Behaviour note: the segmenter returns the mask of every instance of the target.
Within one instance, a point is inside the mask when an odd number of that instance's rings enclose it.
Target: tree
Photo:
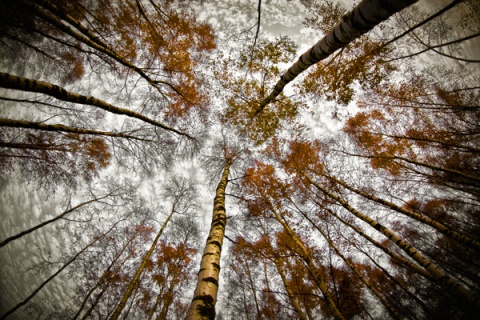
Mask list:
[[[327,35],[301,56],[297,62],[290,67],[277,83],[269,96],[260,103],[257,113],[260,112],[280,94],[285,86],[302,72],[311,66],[324,59],[340,48],[344,47],[353,40],[363,34],[369,31],[381,22],[389,18],[390,16],[416,2],[417,1],[385,2],[365,0],[360,3],[355,9],[343,17],[342,21],[335,26]]]
[[[38,172],[41,179],[57,176],[73,187],[76,176],[83,174],[87,180],[108,164],[108,160],[117,160],[119,164],[127,165],[126,157],[150,158],[150,164],[143,163],[145,169],[150,170],[153,163],[166,162],[168,151],[164,156],[155,151],[183,143],[178,139],[161,134],[163,130],[193,141],[193,128],[189,119],[193,114],[204,117],[208,102],[201,83],[201,76],[198,67],[215,46],[212,31],[208,25],[197,21],[192,11],[181,8],[173,1],[167,1],[162,10],[151,1],[138,1],[115,5],[104,2],[93,4],[84,0],[72,3],[44,1],[38,2],[25,0],[20,4],[6,3],[1,25],[2,51],[10,62],[11,72],[1,72],[0,86],[9,90],[2,93],[2,99],[10,105],[36,109],[34,120],[9,114],[1,119],[3,127],[23,128],[13,131],[26,137],[45,134],[23,129],[46,130],[51,132],[50,139],[64,140],[63,132],[74,133],[81,140],[95,142],[99,152],[94,155],[91,147],[89,154],[84,154],[85,169],[79,170],[80,161],[73,161],[69,149],[43,152],[41,156],[29,155],[40,152],[41,146],[22,144],[23,155],[11,136],[2,140],[2,159],[8,167],[15,167],[14,163],[18,163],[32,174]],[[88,94],[91,89],[84,84],[94,78],[104,84],[104,90],[119,97],[122,105],[133,105],[125,108]],[[50,72],[40,72],[23,68],[16,58],[19,53],[49,66]],[[115,114],[116,121],[105,120],[107,113]],[[140,77],[146,84],[139,83],[129,72]],[[118,139],[90,138],[94,135]],[[180,124],[185,127],[177,130],[172,126]],[[117,83],[111,78],[126,79]],[[125,23],[109,23],[121,20]]]
[[[138,284],[140,276],[147,266],[147,264],[151,263],[150,258],[154,251],[167,225],[171,219],[174,213],[181,212],[186,213],[190,208],[192,199],[191,198],[193,192],[193,188],[187,185],[186,181],[172,181],[173,188],[167,189],[169,193],[168,196],[171,197],[172,204],[170,212],[159,230],[148,251],[144,255],[140,265],[136,271],[134,276],[130,281],[126,290],[110,318],[111,319],[118,319],[133,291]]]
[[[227,154],[222,174],[215,193],[212,218],[212,222],[200,265],[197,283],[187,317],[187,319],[215,319],[215,306],[217,299],[218,286],[220,267],[220,260],[226,224],[225,195],[225,191],[227,186],[230,167],[233,161],[233,156]]]
[[[248,6],[232,2],[189,2],[172,0],[78,1],[20,0],[14,3],[5,1],[0,16],[0,49],[3,69],[0,75],[0,178],[2,258],[0,286],[9,290],[0,303],[3,315],[44,319],[87,318],[162,319],[404,319],[476,319],[480,306],[479,247],[479,88],[475,57],[468,54],[470,41],[478,40],[478,5],[471,0],[408,7],[416,1],[362,0],[350,13],[335,1],[279,1]],[[273,34],[280,11],[289,30],[297,30],[292,20],[305,15],[303,33],[323,38],[289,67],[304,36]],[[214,197],[212,220],[208,226],[206,214],[208,196]],[[299,81],[290,91],[283,88],[300,74]],[[14,283],[19,277],[30,290]],[[186,180],[203,185],[192,189]],[[201,233],[208,240],[202,245],[199,240]],[[194,277],[194,265],[201,266]]]

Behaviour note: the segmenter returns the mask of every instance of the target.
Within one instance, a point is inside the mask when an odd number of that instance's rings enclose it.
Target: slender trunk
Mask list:
[[[153,307],[152,310],[149,315],[148,320],[150,320],[152,319],[154,314],[155,314],[157,308],[161,301],[163,296],[163,292],[165,288],[166,282],[164,282],[161,287],[158,294]]]
[[[123,115],[140,120],[160,128],[186,137],[192,139],[192,137],[187,134],[165,125],[140,113],[129,110],[129,109],[117,107],[104,101],[91,96],[86,96],[65,90],[65,89],[56,85],[42,81],[20,77],[5,73],[0,73],[0,87],[24,91],[42,93],[54,97],[59,100],[85,105],[93,106],[115,114]]]
[[[291,304],[295,310],[300,320],[307,320],[307,318],[305,314],[301,308],[299,303],[296,297],[291,289],[287,279],[286,278],[285,274],[282,269],[281,264],[278,258],[275,257],[273,260],[275,265],[284,285],[286,292]]]
[[[141,264],[137,270],[136,273],[130,282],[127,289],[112,315],[109,320],[114,320],[118,319],[128,300],[136,286],[137,283],[150,258],[163,232],[175,211],[175,205],[171,212],[163,224],[161,228],[157,234],[149,250],[146,254],[142,260]]]
[[[434,171],[439,171],[454,175],[467,180],[471,180],[471,183],[461,182],[469,185],[478,186],[480,182],[480,178],[475,176],[470,175],[457,170],[439,167],[430,164],[409,159],[404,157],[398,156],[367,155],[355,154],[342,151],[342,153],[352,156],[355,156],[370,159],[386,159],[394,161],[395,160],[401,160],[414,165],[428,168]],[[403,167],[407,168],[413,171],[413,169],[406,166]],[[421,172],[416,171],[417,173],[422,174]],[[396,163],[400,165],[397,161]]]
[[[418,221],[426,224],[434,228],[443,234],[451,238],[468,246],[474,247],[480,250],[480,242],[464,234],[462,234],[450,228],[435,220],[428,217],[412,211],[406,209],[396,205],[393,203],[375,196],[367,193],[361,190],[355,188],[349,185],[345,182],[334,177],[328,176],[324,176],[338,183],[347,189],[356,193],[368,199],[381,204],[387,207],[403,214]]]
[[[402,10],[418,0],[363,0],[352,11],[345,15],[341,21],[323,38],[301,56],[281,77],[268,97],[260,103],[257,114],[261,111],[281,93],[286,85],[297,77],[302,72],[311,66],[326,58],[337,50],[346,46],[351,42],[363,34],[369,31],[381,22],[387,19],[392,15]]]
[[[333,194],[312,180],[309,176],[305,176],[308,181],[319,190],[332,199],[336,201],[355,216],[369,224],[378,231],[383,234],[400,248],[430,273],[438,283],[447,289],[456,293],[468,303],[480,310],[480,303],[470,290],[469,290],[456,280],[451,277],[442,270],[434,263],[422,254],[416,249],[389,229],[374,220],[370,217],[363,214],[352,207],[345,201],[341,198]]]
[[[257,313],[257,318],[259,319],[261,318],[261,314],[259,305],[258,300],[256,295],[256,291],[254,283],[252,277],[251,271],[247,260],[245,260],[245,265],[248,277],[250,288],[251,288],[254,300]]]
[[[139,231],[136,231],[132,236],[125,244],[122,248],[121,250],[115,257],[93,287],[92,287],[84,298],[81,304],[79,309],[73,318],[73,320],[77,319],[82,311],[86,304],[86,303],[91,295],[106,279],[111,269],[114,265],[119,259],[125,251],[128,246],[134,239],[137,235]]]
[[[390,314],[393,319],[401,319],[402,317],[397,311],[394,306],[392,306],[378,290],[370,284],[356,267],[354,263],[349,259],[341,253],[341,252],[330,238],[324,233],[322,229],[318,227],[316,223],[314,223],[302,210],[301,213],[310,223],[324,238],[330,246],[336,253],[347,265],[351,270],[361,281],[373,294],[380,301]]]
[[[368,132],[368,133],[397,139],[408,140],[426,142],[438,145],[441,147],[445,147],[464,150],[463,152],[480,153],[480,149],[466,145],[461,145],[454,142],[443,141],[430,138],[422,137],[414,137],[410,136],[394,135],[376,132]],[[442,108],[441,111],[444,112],[446,108]],[[418,106],[414,106],[415,109]]]
[[[339,310],[332,297],[328,290],[327,286],[323,277],[322,276],[320,271],[314,263],[310,254],[304,245],[302,241],[298,238],[296,234],[290,227],[285,220],[281,217],[272,204],[268,199],[266,195],[263,192],[263,196],[268,203],[271,210],[275,216],[277,220],[283,227],[300,250],[299,254],[307,265],[307,269],[308,269],[316,284],[324,296],[325,302],[335,318],[338,320],[343,320],[345,319]]]
[[[108,45],[96,36],[72,17],[64,13],[60,9],[56,8],[54,4],[50,2],[50,11],[55,12],[53,15],[37,7],[34,2],[27,0],[20,0],[32,11],[39,17],[61,31],[84,44],[106,55],[129,69],[133,70],[159,91],[163,96],[164,94],[157,84],[162,84],[168,87],[181,96],[181,94],[172,84],[165,81],[157,80],[153,79],[145,73],[142,69],[130,62]],[[62,20],[66,21],[82,32],[80,33],[73,29],[62,21]],[[42,1],[44,5],[48,5],[46,1]]]
[[[174,275],[171,280],[167,291],[166,296],[163,297],[163,303],[162,308],[158,317],[156,318],[160,320],[167,319],[169,319],[167,317],[169,309],[173,301],[174,296],[175,280],[175,275]]]
[[[6,239],[0,243],[0,248],[12,241],[20,238],[30,233],[43,227],[60,219],[61,219],[68,214],[80,208],[81,207],[108,197],[110,195],[107,195],[97,198],[81,203],[78,205],[70,209],[65,211],[59,215],[53,218],[39,224],[31,228],[21,232],[17,234]]]
[[[215,305],[217,300],[218,284],[220,269],[220,259],[226,225],[225,192],[228,182],[229,169],[233,159],[227,159],[220,181],[216,189],[216,195],[214,199],[214,204],[211,228],[203,254],[193,299],[188,312],[187,320],[213,320],[215,317]]]
[[[129,319],[128,318],[128,316],[133,306],[140,288],[142,281],[145,275],[146,274],[142,274],[140,279],[136,282],[133,292],[133,295],[131,295],[130,303],[127,309],[126,310],[123,314],[123,320]]]
[[[361,236],[391,257],[393,261],[395,261],[399,265],[404,267],[418,274],[431,281],[433,281],[433,277],[424,269],[418,265],[410,261],[398,254],[382,245],[382,244],[372,238],[366,234],[358,227],[349,223],[337,215],[332,211],[325,208],[330,214],[336,218],[345,225],[351,228]]]
[[[129,259],[131,258],[132,254],[130,253],[114,271],[112,275],[107,280],[103,285],[102,289],[95,299],[92,303],[90,307],[86,312],[82,318],[81,320],[85,320],[88,319],[100,300],[103,295],[109,287],[110,284],[109,279],[110,279],[117,275],[118,273]],[[99,318],[103,318],[105,317],[101,317]]]
[[[60,124],[46,124],[38,122],[33,122],[21,120],[15,120],[4,118],[0,118],[0,127],[10,127],[31,129],[44,131],[59,132],[63,132],[101,136],[120,138],[136,140],[141,141],[152,141],[150,140],[144,139],[130,135],[121,133],[93,130],[81,128],[67,126]]]
[[[6,142],[0,141],[0,148],[18,149],[23,150],[35,150],[50,151],[67,152],[71,152],[71,147],[69,150],[68,145],[62,144],[64,145],[46,144],[24,143],[16,143]]]
[[[365,251],[360,248],[356,245],[352,244],[355,248],[367,256],[370,260],[374,264],[392,281],[397,285],[411,298],[416,302],[416,304],[420,306],[427,314],[432,313],[432,311],[413,293],[400,281],[398,280],[393,276],[384,268],[372,257]]]
[[[102,235],[96,238],[91,242],[87,245],[68,261],[59,269],[52,275],[38,286],[29,296],[9,310],[0,317],[0,320],[6,319],[10,315],[21,307],[25,305],[45,286],[52,280],[57,276],[72,263],[86,250],[92,246],[98,241],[104,237],[116,226],[118,222],[117,222],[106,232]]]

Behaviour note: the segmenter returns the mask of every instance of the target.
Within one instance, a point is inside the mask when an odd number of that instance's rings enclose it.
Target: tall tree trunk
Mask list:
[[[153,140],[148,140],[127,134],[116,132],[101,131],[67,126],[60,124],[46,124],[39,122],[33,122],[21,120],[15,120],[4,118],[0,118],[0,127],[7,127],[22,128],[54,132],[64,132],[90,135],[120,138],[142,141],[150,142]]]
[[[397,285],[419,306],[426,312],[426,314],[432,313],[431,309],[425,305],[425,304],[422,300],[409,290],[409,288],[403,283],[397,279],[392,275],[384,268],[372,257],[364,250],[360,248],[360,247],[353,243],[351,243],[351,245],[368,257],[371,262],[376,265],[376,267],[380,269],[389,279]]]
[[[288,297],[300,320],[307,320],[307,318],[305,314],[301,308],[299,303],[296,297],[291,289],[280,262],[278,258],[274,257],[273,261],[281,278]]]
[[[455,279],[451,277],[430,260],[407,242],[392,231],[379,223],[370,217],[360,212],[349,205],[346,201],[327,190],[311,179],[309,176],[305,175],[305,178],[315,187],[326,195],[340,204],[346,209],[360,219],[366,222],[378,231],[383,234],[406,253],[420,265],[428,271],[438,283],[448,290],[455,292],[465,300],[469,304],[479,310],[480,310],[480,302],[476,296],[468,289]]]
[[[254,300],[257,313],[257,318],[260,319],[261,317],[261,313],[258,301],[256,294],[256,290],[254,282],[252,278],[252,276],[250,268],[248,262],[248,260],[244,260],[245,265],[248,277],[249,284],[252,291],[252,293]]]
[[[345,182],[334,177],[328,176],[326,175],[324,176],[338,183],[347,189],[356,193],[368,199],[381,204],[387,207],[403,214],[418,221],[426,224],[434,228],[443,234],[463,244],[480,249],[480,241],[478,241],[469,236],[456,231],[429,217],[420,214],[406,209],[396,205],[393,203],[375,196],[367,193],[361,190],[355,188],[349,185]]]
[[[391,305],[379,291],[367,281],[352,261],[344,255],[341,252],[327,234],[302,211],[300,212],[310,223],[324,238],[330,246],[335,252],[361,281],[378,299],[383,305],[391,315],[393,319],[401,319],[402,317],[395,308],[395,307]]]
[[[356,226],[351,224],[345,220],[340,217],[332,211],[326,208],[325,208],[331,215],[335,217],[341,222],[352,229],[368,241],[391,257],[391,259],[399,265],[408,269],[411,271],[415,272],[430,281],[433,281],[433,278],[431,274],[417,264],[407,259],[384,246],[379,242],[364,233],[361,229]]]
[[[268,199],[265,193],[262,192],[263,198],[267,201],[270,208],[278,222],[282,225],[284,229],[288,234],[297,246],[301,252],[298,252],[306,264],[308,269],[316,284],[324,296],[325,302],[335,318],[338,320],[345,320],[332,297],[325,282],[324,277],[322,276],[320,271],[315,264],[309,252],[302,242],[296,234],[290,227],[284,219],[282,218],[273,205]]]
[[[212,222],[211,227],[202,258],[196,287],[193,299],[188,312],[187,320],[213,320],[215,317],[215,305],[217,300],[218,284],[220,269],[220,259],[226,225],[225,192],[228,182],[229,171],[232,161],[230,157],[226,162],[221,179],[216,189],[216,195],[214,199],[214,204]]]
[[[261,111],[281,93],[286,85],[297,77],[302,72],[311,66],[326,58],[337,50],[346,46],[358,37],[374,28],[378,24],[387,19],[392,15],[402,10],[418,0],[363,0],[352,11],[345,15],[341,21],[323,38],[301,56],[281,77],[268,97],[260,103],[257,114]]]
[[[192,137],[187,134],[165,125],[140,113],[135,112],[125,108],[117,107],[104,101],[91,96],[86,96],[75,93],[53,84],[47,82],[15,76],[7,73],[0,73],[0,87],[30,92],[42,93],[54,97],[59,100],[85,105],[93,106],[115,114],[123,115],[140,120],[160,128],[186,137],[191,139]]]
[[[175,279],[175,275],[174,275],[171,280],[168,289],[166,293],[163,297],[162,306],[162,308],[157,319],[168,319],[167,317],[169,309],[173,302],[174,297]]]
[[[93,292],[103,284],[107,279],[109,273],[111,269],[114,265],[120,258],[127,248],[128,246],[134,239],[137,235],[139,231],[138,229],[130,238],[125,244],[120,251],[115,257],[93,287],[92,287],[84,298],[81,304],[79,309],[73,318],[73,320],[77,319],[82,311],[86,304],[86,303]]]
[[[133,70],[143,78],[163,95],[164,94],[158,85],[161,84],[166,86],[182,97],[182,95],[175,86],[170,83],[165,81],[152,79],[150,76],[145,73],[143,69],[131,63],[107,44],[97,37],[89,30],[71,16],[65,13],[51,2],[47,1],[41,1],[45,7],[48,7],[50,13],[39,8],[34,1],[28,0],[20,0],[28,9],[32,11],[40,18],[66,34],[95,50],[108,56],[119,63],[132,70]],[[74,26],[79,32],[67,25],[69,24]],[[65,24],[65,20],[68,24]]]
[[[146,254],[142,260],[141,264],[137,270],[136,273],[130,282],[127,289],[124,294],[118,305],[109,320],[117,320],[125,306],[127,301],[135,288],[138,281],[141,275],[161,236],[168,223],[175,212],[175,205],[174,205],[171,212],[163,224],[161,228],[157,234],[149,250]]]
[[[103,285],[101,290],[97,295],[94,300],[81,319],[81,320],[85,320],[88,319],[100,300],[111,284],[109,280],[114,278],[119,272],[123,267],[125,264],[133,255],[134,254],[130,253],[129,254],[120,264],[113,272],[111,276],[107,279]],[[74,320],[76,319],[75,317]]]
[[[92,199],[85,202],[81,203],[74,207],[70,209],[65,211],[59,215],[53,218],[39,224],[31,228],[21,232],[13,236],[9,237],[0,243],[0,248],[12,241],[20,238],[32,232],[41,228],[62,218],[68,214],[80,208],[81,207],[108,197],[110,195],[106,195],[101,197]]]

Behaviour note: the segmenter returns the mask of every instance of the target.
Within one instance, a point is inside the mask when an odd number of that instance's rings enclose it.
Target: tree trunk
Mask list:
[[[149,142],[150,140],[144,139],[134,136],[117,132],[112,132],[93,130],[81,128],[67,126],[60,124],[46,124],[39,122],[33,122],[21,120],[15,120],[4,118],[0,118],[0,127],[7,127],[22,128],[54,132],[63,132],[101,136],[129,139],[141,141],[145,141]]]
[[[125,115],[129,117],[137,119],[163,129],[186,137],[192,139],[192,137],[187,134],[167,126],[140,113],[135,112],[125,108],[117,107],[95,97],[82,95],[68,91],[61,87],[47,82],[20,77],[5,73],[0,73],[0,87],[17,90],[40,93],[54,97],[59,100],[85,105],[94,106],[114,114]]]
[[[351,270],[361,281],[378,299],[388,311],[392,317],[392,318],[397,320],[402,318],[402,317],[395,308],[395,307],[391,305],[379,291],[369,283],[357,268],[353,262],[341,253],[341,252],[330,238],[324,233],[322,229],[315,224],[303,211],[300,211],[302,215],[306,218],[315,229],[320,232],[331,248],[333,248],[336,253],[347,265]]]
[[[367,193],[361,190],[355,188],[349,185],[343,181],[330,176],[325,176],[328,178],[338,183],[347,189],[364,197],[368,199],[381,204],[387,207],[403,214],[418,221],[426,224],[434,228],[441,233],[461,243],[475,248],[480,249],[480,242],[464,234],[458,232],[429,217],[420,214],[406,209],[396,205],[393,203],[375,196]]]
[[[137,235],[139,231],[136,231],[125,244],[122,248],[121,250],[115,257],[93,287],[92,287],[84,298],[81,304],[79,309],[73,318],[73,320],[77,319],[85,306],[89,298],[94,291],[101,286],[103,282],[107,281],[107,278],[109,273],[111,269],[114,265],[120,258],[127,248],[128,246],[134,239]]]
[[[300,250],[300,252],[298,252],[304,261],[314,281],[324,296],[324,299],[328,307],[332,313],[334,317],[338,320],[345,320],[328,290],[328,288],[323,277],[322,276],[320,271],[314,263],[310,254],[307,249],[304,245],[302,241],[298,238],[296,234],[290,227],[282,217],[277,212],[272,204],[268,199],[264,193],[262,193],[264,197],[267,201],[269,205],[271,210],[275,216],[278,222],[282,225],[284,229],[289,235]]]
[[[6,319],[10,315],[21,307],[25,305],[45,286],[65,269],[72,263],[86,250],[92,246],[98,241],[104,237],[116,226],[118,222],[117,222],[106,232],[102,235],[96,238],[91,242],[87,245],[68,261],[59,269],[52,275],[47,279],[40,284],[29,296],[9,310],[0,317],[0,320]]]
[[[153,79],[145,73],[142,69],[130,62],[86,28],[78,21],[71,16],[65,13],[51,2],[45,1],[41,1],[43,4],[51,13],[42,10],[37,7],[35,1],[25,0],[21,0],[25,6],[35,13],[38,17],[80,42],[108,56],[114,60],[128,68],[133,70],[143,78],[163,95],[164,94],[158,85],[159,84],[165,85],[181,96],[182,95],[175,86],[165,81]],[[80,33],[63,22],[65,21],[82,32]]]
[[[138,281],[142,273],[145,268],[147,263],[155,248],[164,230],[175,211],[175,205],[171,212],[163,224],[152,244],[149,250],[144,257],[141,264],[137,270],[135,275],[130,282],[127,289],[124,294],[120,302],[116,308],[114,312],[110,318],[110,320],[117,320],[125,306],[127,301],[135,288]]]
[[[459,282],[447,274],[429,259],[408,243],[393,232],[370,217],[363,214],[352,207],[344,200],[330,192],[312,180],[309,176],[305,176],[310,183],[326,195],[340,204],[346,209],[360,219],[366,222],[378,231],[383,234],[406,253],[420,265],[428,271],[438,283],[448,290],[455,292],[465,300],[469,304],[480,310],[480,303],[471,291],[469,290]]]
[[[103,285],[102,289],[95,298],[95,299],[85,313],[81,319],[81,320],[85,320],[88,319],[100,300],[103,295],[107,290],[111,284],[109,280],[116,276],[128,260],[132,257],[133,253],[130,253],[113,272],[112,274],[106,281]],[[104,317],[99,317],[102,318]]]
[[[307,51],[301,55],[297,62],[292,65],[281,77],[268,97],[260,103],[257,114],[261,111],[281,93],[286,85],[297,77],[302,72],[311,66],[326,58],[337,50],[346,46],[358,37],[374,28],[378,24],[387,19],[392,15],[402,10],[418,0],[363,0],[350,13],[346,14],[340,22],[323,38]]]
[[[349,223],[337,215],[333,212],[325,208],[329,213],[335,217],[341,222],[352,229],[368,241],[391,257],[391,259],[399,265],[404,267],[422,276],[430,281],[433,281],[431,274],[417,264],[410,261],[386,247],[366,234],[358,227]]]
[[[296,297],[291,289],[285,274],[282,269],[281,264],[278,258],[275,257],[273,260],[275,265],[284,285],[288,297],[300,320],[307,320],[307,318],[305,314],[301,308],[299,303]]]
[[[81,207],[108,197],[110,195],[106,195],[101,197],[92,199],[88,201],[81,203],[78,205],[70,209],[65,211],[59,215],[53,218],[39,224],[27,230],[21,232],[13,236],[9,237],[0,243],[0,248],[12,241],[20,238],[28,234],[45,226],[62,218],[68,214],[76,210]]]
[[[221,179],[216,189],[216,195],[214,199],[214,207],[211,227],[202,258],[196,287],[193,299],[188,312],[187,320],[213,320],[215,317],[215,305],[217,300],[218,284],[220,269],[220,259],[226,223],[225,196],[225,192],[228,182],[229,169],[233,159],[227,159]]]

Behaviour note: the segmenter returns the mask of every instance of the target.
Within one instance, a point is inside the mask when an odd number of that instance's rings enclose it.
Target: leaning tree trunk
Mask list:
[[[335,319],[340,320],[345,320],[345,318],[342,314],[337,305],[330,294],[324,278],[321,273],[319,269],[314,262],[311,255],[301,240],[296,233],[288,224],[284,219],[277,211],[273,205],[268,199],[264,192],[262,193],[276,219],[282,226],[294,242],[298,248],[298,253],[301,257],[305,264],[315,283],[323,294],[325,303],[332,313]]]
[[[273,261],[281,278],[284,285],[285,290],[292,306],[297,314],[299,320],[307,320],[307,317],[301,308],[297,298],[294,294],[289,284],[285,274],[282,269],[281,263],[277,257],[273,257]]]
[[[39,224],[33,227],[7,238],[0,243],[0,248],[4,246],[10,242],[14,240],[16,240],[26,235],[47,225],[61,219],[65,216],[74,211],[82,207],[94,202],[99,201],[103,199],[108,197],[110,195],[106,195],[101,197],[92,199],[85,202],[81,203],[74,207],[70,209],[65,211],[59,215],[53,218]]]
[[[164,230],[172,216],[175,211],[175,207],[173,207],[171,212],[163,224],[161,228],[155,238],[149,250],[144,257],[141,264],[137,270],[135,275],[130,282],[127,289],[124,294],[121,300],[109,320],[117,320],[125,306],[127,301],[133,292],[140,277],[147,264],[147,263],[155,248]]]
[[[326,177],[336,182],[344,187],[349,190],[366,198],[370,200],[381,204],[389,208],[405,215],[411,218],[428,225],[434,228],[441,233],[463,244],[473,248],[480,249],[480,241],[477,240],[463,233],[458,232],[436,220],[429,217],[410,210],[406,209],[395,204],[387,200],[382,199],[359,189],[355,188],[343,181],[332,176],[323,175]]]
[[[389,18],[392,15],[402,10],[418,0],[364,0],[351,11],[345,15],[341,21],[326,35],[312,47],[301,56],[281,77],[268,97],[260,103],[257,114],[260,112],[280,94],[286,85],[297,77],[302,72],[311,66],[326,58],[337,50],[346,46],[355,39],[374,28],[375,26]]]
[[[229,169],[232,162],[231,158],[227,160],[225,167],[219,183],[216,190],[216,195],[214,199],[214,207],[211,227],[202,258],[196,287],[193,299],[187,317],[188,320],[213,320],[215,317],[215,305],[217,300],[218,284],[220,268],[220,259],[225,229],[226,223],[225,196],[225,192],[228,182]]]
[[[314,181],[308,176],[308,175],[304,175],[308,182],[329,197],[337,202],[354,215],[367,223],[384,235],[432,275],[436,282],[452,293],[455,293],[465,301],[465,302],[480,311],[480,301],[470,290],[457,280],[450,276],[429,259],[403,239],[393,232],[370,217],[358,211],[352,207],[344,200],[338,196],[330,192]]]
[[[114,114],[123,115],[143,121],[154,126],[186,137],[191,139],[192,137],[185,133],[170,127],[144,115],[126,108],[117,107],[107,102],[92,96],[87,96],[69,91],[57,85],[48,82],[31,79],[0,72],[0,87],[4,88],[30,92],[40,93],[51,96],[59,100],[69,102],[96,107]]]
[[[119,221],[118,221],[107,231],[102,235],[97,237],[91,242],[82,249],[74,256],[69,260],[59,269],[53,274],[39,285],[29,296],[9,310],[0,316],[0,320],[6,319],[10,315],[26,304],[51,281],[57,277],[64,270],[71,264],[88,249],[92,247],[98,241],[103,238],[111,231],[112,231]]]

